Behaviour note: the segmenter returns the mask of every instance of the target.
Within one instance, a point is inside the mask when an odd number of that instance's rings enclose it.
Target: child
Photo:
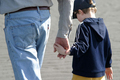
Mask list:
[[[113,75],[111,64],[112,62],[111,58],[112,54],[110,42],[108,32],[106,27],[104,23],[102,18],[97,18],[95,17],[96,9],[96,5],[94,0],[75,0],[74,3],[74,13],[73,18],[77,18],[80,22],[82,22],[78,27],[76,33],[75,42],[71,48],[72,49],[68,52],[60,45],[59,44],[55,44],[54,46],[59,53],[63,55],[73,55],[73,76],[72,80],[105,80],[105,72],[106,74],[106,75],[109,80],[113,79],[112,75]]]

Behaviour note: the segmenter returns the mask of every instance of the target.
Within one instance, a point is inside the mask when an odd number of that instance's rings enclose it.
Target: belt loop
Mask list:
[[[41,18],[41,14],[39,6],[37,6],[38,14],[39,12],[40,22],[42,21]]]
[[[40,10],[39,6],[37,6],[37,10],[40,15]]]
[[[8,17],[10,16],[9,12],[8,15],[7,13]]]
[[[9,17],[10,14],[9,13],[5,13],[5,16]]]

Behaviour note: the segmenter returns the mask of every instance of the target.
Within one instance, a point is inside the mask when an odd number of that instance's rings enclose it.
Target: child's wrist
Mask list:
[[[65,53],[67,55],[71,54],[69,53],[71,52],[66,50]]]

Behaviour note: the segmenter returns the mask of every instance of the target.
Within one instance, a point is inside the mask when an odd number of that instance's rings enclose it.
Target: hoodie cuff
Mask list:
[[[106,68],[113,67],[111,65],[107,65]]]
[[[106,63],[105,67],[107,68],[111,67],[112,62],[112,58],[111,60],[108,60],[110,61]]]
[[[77,51],[75,47],[76,46],[72,46],[70,52],[69,56],[70,55],[71,56],[75,54],[76,52],[77,54]]]
[[[111,60],[110,63],[106,64],[105,68],[106,67],[107,68],[111,67]]]

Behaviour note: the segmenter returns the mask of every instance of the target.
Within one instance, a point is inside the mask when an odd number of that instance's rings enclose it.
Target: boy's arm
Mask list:
[[[105,48],[106,52],[105,50],[106,63],[105,67],[108,68],[110,68],[112,63],[112,54],[111,45],[108,32],[106,29],[106,33],[105,44]]]
[[[86,52],[89,48],[89,31],[87,27],[82,24],[81,23],[80,28],[79,27],[76,33],[76,35],[79,35],[75,37],[77,38],[76,39],[77,43],[76,41],[71,48],[70,53],[70,55],[74,55],[74,53],[76,53],[78,57],[82,55],[83,53],[87,53]]]
[[[108,68],[107,67],[105,71],[107,78],[107,79],[112,80],[113,78],[113,74],[112,67]]]
[[[105,74],[106,72],[107,79],[112,80],[113,78],[113,71],[111,66],[112,62],[112,57],[111,59],[112,55],[111,45],[108,32],[106,29],[106,34],[105,43],[106,43],[105,47],[106,53],[105,51],[106,55],[105,54],[106,58],[106,63],[105,68],[106,66]]]

